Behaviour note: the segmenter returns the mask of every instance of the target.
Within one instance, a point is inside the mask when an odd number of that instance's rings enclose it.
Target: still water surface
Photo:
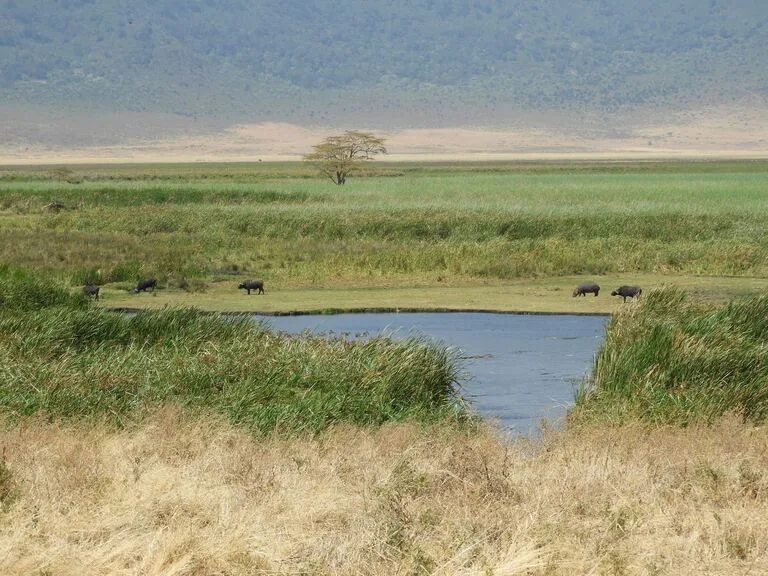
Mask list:
[[[608,318],[599,316],[495,314],[491,313],[356,313],[332,315],[272,316],[255,316],[276,330],[297,333],[307,330],[335,335],[346,334],[350,337],[383,333],[394,338],[420,335],[460,350],[467,377],[462,383],[462,394],[483,415],[498,420],[500,426],[513,433],[534,436],[543,417],[553,426],[560,423],[568,407],[573,404],[575,388],[590,371],[595,354],[602,341]]]

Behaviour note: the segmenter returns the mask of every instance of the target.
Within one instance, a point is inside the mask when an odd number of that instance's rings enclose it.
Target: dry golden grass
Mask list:
[[[117,431],[98,425],[48,423],[39,418],[5,426],[0,433],[4,456],[0,519],[0,574],[109,575],[382,574],[566,574],[764,574],[768,572],[768,429],[749,427],[729,418],[710,428],[653,428],[645,426],[546,433],[541,444],[504,440],[490,430],[469,433],[437,428],[427,430],[400,424],[373,431],[341,427],[316,438],[254,438],[223,422],[203,417],[191,418],[169,408],[134,429]]]

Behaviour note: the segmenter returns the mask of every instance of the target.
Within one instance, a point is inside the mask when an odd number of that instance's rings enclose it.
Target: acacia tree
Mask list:
[[[322,143],[313,146],[313,152],[304,156],[303,160],[314,165],[337,185],[345,184],[347,175],[361,169],[365,162],[372,159],[376,154],[387,153],[384,143],[384,139],[367,132],[353,131],[345,131],[342,135],[328,136]]]

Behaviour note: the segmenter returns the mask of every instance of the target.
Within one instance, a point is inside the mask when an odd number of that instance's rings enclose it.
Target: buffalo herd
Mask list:
[[[619,296],[623,298],[623,303],[628,298],[638,298],[642,293],[642,289],[637,286],[623,285],[611,292],[611,296]],[[572,296],[575,297],[593,293],[596,298],[601,288],[598,284],[590,282],[578,285],[573,291]],[[238,285],[238,289],[245,289],[249,296],[253,289],[258,294],[265,294],[264,283],[262,280],[247,280]],[[157,278],[151,277],[140,281],[132,291],[135,293],[144,292],[148,290],[154,290],[157,285]],[[97,301],[99,298],[100,287],[89,283],[82,288],[83,293],[89,297],[94,297]]]
[[[251,290],[255,290],[257,294],[265,294],[264,283],[262,280],[248,280],[239,284],[238,288],[247,290],[247,294],[250,295]],[[154,276],[140,281],[131,291],[135,293],[150,291],[154,292],[157,285],[157,280]],[[88,297],[93,297],[97,300],[99,299],[100,287],[88,281],[83,287],[81,292]]]
[[[642,289],[637,286],[623,285],[611,292],[611,296],[621,296],[625,303],[627,298],[638,298],[642,293]],[[583,283],[576,287],[573,292],[573,297],[584,296],[588,293],[593,293],[596,298],[600,290],[600,286],[594,283]]]

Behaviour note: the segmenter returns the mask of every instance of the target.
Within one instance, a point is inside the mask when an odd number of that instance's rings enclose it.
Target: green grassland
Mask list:
[[[210,384],[232,375],[231,389],[251,394],[262,380],[277,382],[291,372],[290,361],[311,364],[319,356],[341,354],[339,361],[329,363],[327,378],[310,374],[307,381],[347,381],[346,387],[367,375],[365,367],[382,364],[381,357],[419,358],[419,354],[387,348],[367,351],[357,365],[344,360],[347,349],[325,350],[319,341],[302,347],[236,321],[221,326],[189,308],[223,312],[289,313],[299,311],[446,309],[617,314],[595,372],[595,390],[578,414],[599,414],[603,405],[609,418],[621,413],[647,418],[657,408],[666,420],[679,394],[669,401],[650,385],[638,384],[654,395],[643,407],[626,373],[618,379],[606,375],[621,363],[641,362],[632,370],[646,379],[658,362],[652,354],[644,360],[645,343],[658,336],[658,326],[676,323],[718,327],[708,320],[692,320],[739,299],[748,310],[760,308],[750,300],[768,289],[768,162],[372,163],[368,171],[337,187],[300,163],[6,167],[0,172],[0,256],[10,277],[31,270],[45,290],[33,289],[28,311],[6,317],[8,405],[20,414],[53,409],[124,414],[160,399],[223,406],[232,415],[236,405],[273,406],[267,395],[237,401]],[[336,409],[330,399],[341,396],[338,388],[313,385],[299,394],[301,383],[285,381],[286,412],[253,416],[253,427],[262,430],[301,421],[295,401],[318,419],[299,425],[315,431],[331,420],[384,422],[394,401],[375,387],[371,394],[382,401],[374,416],[353,406]],[[83,301],[79,287],[88,280],[102,285],[99,305],[107,308],[158,309],[136,320],[115,320],[94,310],[50,311],[62,297],[59,287]],[[610,297],[610,290],[626,283],[643,286],[649,306]],[[436,391],[451,389],[456,366],[435,354]],[[573,287],[585,279],[597,280],[601,295],[572,298]],[[247,295],[236,286],[246,278],[263,278],[266,294]],[[130,292],[138,279],[154,274],[160,285],[153,293]],[[52,390],[30,393],[29,381],[52,381]],[[13,300],[27,302],[24,290],[2,294],[7,309]],[[408,398],[396,419],[424,402]],[[747,403],[731,398],[720,403],[743,412]],[[238,368],[236,359],[245,355],[250,361],[248,376]],[[173,387],[179,378],[189,382],[190,397]],[[382,369],[387,379],[399,373],[396,364]],[[718,412],[697,405],[691,411],[704,414]],[[258,368],[277,362],[273,375]],[[623,356],[623,341],[637,343]],[[684,305],[675,295],[683,289],[688,299]],[[667,352],[668,342],[662,338],[658,354]],[[451,406],[446,392],[437,404]],[[185,357],[188,368],[174,368]]]
[[[742,574],[762,567],[768,485],[764,420],[768,410],[767,329],[768,163],[377,165],[376,170],[337,188],[298,164],[7,168],[0,175],[0,511],[7,574],[45,573],[78,565],[83,573],[289,573],[575,573],[702,573]],[[282,335],[244,316],[225,316],[200,310],[331,311],[352,308],[432,308],[613,313],[590,379],[580,389],[565,432],[546,429],[540,445],[511,441],[479,423],[460,396],[464,367],[456,351],[424,340],[353,339]],[[624,304],[608,293],[622,282],[644,286],[642,299]],[[604,286],[599,297],[571,298],[572,286],[589,277]],[[248,276],[265,279],[267,294],[246,296],[236,285]],[[154,273],[161,281],[155,293],[130,294],[135,281]],[[102,284],[99,307],[79,290],[86,279]],[[151,308],[125,315],[102,307]]]
[[[594,277],[607,292],[621,283],[680,284],[713,300],[765,287],[761,279],[768,277],[768,162],[747,162],[631,163],[627,162],[519,163],[375,163],[367,173],[351,178],[345,186],[335,186],[300,163],[6,167],[0,170],[0,261],[56,276],[76,287],[89,280],[104,285],[105,304],[197,303],[212,309],[321,309],[349,307],[404,307],[489,308],[532,310],[610,311],[611,302],[588,303],[589,298],[569,300],[573,283]],[[163,290],[156,298],[128,298],[128,289],[138,278],[156,275]],[[247,299],[235,289],[239,280],[258,277],[266,281],[268,297]],[[58,212],[47,206],[54,201],[66,206]]]
[[[321,288],[268,286],[265,296],[236,289],[239,283],[229,280],[206,284],[203,291],[191,291],[172,288],[158,290],[154,293],[134,294],[124,288],[105,287],[102,291],[100,303],[104,307],[130,309],[155,309],[167,306],[190,306],[217,312],[259,312],[269,314],[300,312],[330,313],[336,311],[354,311],[465,310],[536,313],[609,314],[631,305],[630,301],[623,303],[621,297],[611,297],[609,292],[624,283],[638,284],[646,289],[672,286],[685,290],[693,300],[715,304],[746,295],[768,292],[768,278],[662,276],[647,274],[620,275],[611,274],[597,278],[601,288],[600,296],[572,297],[572,289],[585,278],[577,277],[531,278],[470,284],[396,287],[357,287]]]

